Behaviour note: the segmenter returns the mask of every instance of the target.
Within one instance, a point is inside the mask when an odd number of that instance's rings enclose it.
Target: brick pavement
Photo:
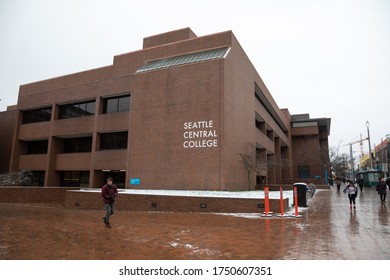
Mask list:
[[[389,216],[390,206],[381,206],[377,193],[372,189],[366,188],[357,200],[357,211],[350,211],[346,195],[334,189],[317,191],[306,210],[302,212],[303,218],[246,218],[205,213],[130,212],[118,210],[112,218],[112,229],[105,229],[101,218],[104,214],[103,205],[101,211],[68,209],[59,204],[42,204],[0,203],[0,259],[74,259],[78,260],[121,259],[182,259],[186,260],[209,259],[304,259],[390,259],[390,231]]]

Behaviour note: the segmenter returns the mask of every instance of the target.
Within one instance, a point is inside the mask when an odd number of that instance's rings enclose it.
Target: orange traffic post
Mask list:
[[[298,218],[303,216],[301,215],[299,215],[298,212],[298,201],[297,188],[298,187],[294,186],[294,199],[295,213],[295,217]]]
[[[283,194],[283,188],[284,187],[280,186],[280,214],[278,214],[275,216],[281,217],[285,217],[284,209]]]
[[[272,216],[273,212],[270,212],[269,197],[269,188],[270,187],[266,186],[264,188],[264,195],[265,211],[261,216],[264,217],[268,217]]]

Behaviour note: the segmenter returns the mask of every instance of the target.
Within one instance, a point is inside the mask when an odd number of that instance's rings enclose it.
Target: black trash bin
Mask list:
[[[306,183],[296,183],[292,186],[297,187],[297,191],[298,205],[300,207],[307,207],[307,190],[308,188]]]

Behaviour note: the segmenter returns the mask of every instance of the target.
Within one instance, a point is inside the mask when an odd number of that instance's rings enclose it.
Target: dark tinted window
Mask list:
[[[48,146],[48,140],[41,140],[39,141],[31,141],[27,142],[27,154],[47,154]]]
[[[88,101],[90,102],[76,103],[63,105],[59,106],[59,119],[73,118],[87,116],[94,115],[95,113],[95,101]]]
[[[23,124],[39,122],[51,121],[51,114],[52,110],[51,107],[46,107],[48,108],[35,109],[33,110],[23,111],[23,121],[22,119]]]
[[[89,171],[66,171],[61,173],[61,186],[72,187],[88,187],[89,185]]]
[[[128,132],[119,132],[115,133],[105,133],[100,135],[100,149],[102,150],[115,149],[125,149],[127,148],[127,144]]]
[[[298,178],[303,179],[309,179],[311,177],[310,166],[305,165],[303,166],[298,166]]]
[[[32,178],[31,185],[34,186],[44,186],[45,172],[46,171],[32,171]]]
[[[91,152],[92,142],[92,137],[84,137],[80,138],[74,138],[64,139],[64,153],[74,153]]]
[[[123,96],[104,99],[104,106],[103,113],[109,113],[122,112],[129,111],[130,107],[130,95],[127,95]]]
[[[113,183],[119,188],[123,188],[124,190],[126,183],[126,172],[120,171],[112,171],[108,172],[105,172],[104,175],[104,180],[102,183],[103,186],[106,182],[106,180],[108,177],[112,177],[113,179]]]

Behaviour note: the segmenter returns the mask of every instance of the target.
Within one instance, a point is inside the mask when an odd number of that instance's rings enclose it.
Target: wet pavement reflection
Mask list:
[[[225,215],[194,213],[135,212],[118,211],[112,218],[112,229],[105,228],[102,219],[104,212],[103,205],[101,211],[65,209],[62,205],[40,204],[15,204],[0,203],[0,259],[136,259],[140,260],[153,259],[298,259],[306,260],[317,259],[390,259],[390,230],[388,210],[390,203],[385,206],[381,205],[379,197],[374,189],[366,188],[357,196],[357,210],[350,210],[347,196],[342,192],[334,188],[330,190],[318,190],[315,195],[309,202],[309,207],[302,212],[303,218],[285,218],[253,216],[249,218]]]

